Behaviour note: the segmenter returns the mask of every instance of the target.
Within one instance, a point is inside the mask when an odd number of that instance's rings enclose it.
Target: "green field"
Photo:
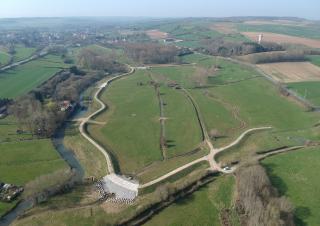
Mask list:
[[[214,85],[217,84],[217,86],[207,89],[207,92],[212,96],[225,102],[235,107],[239,107],[239,116],[251,127],[266,125],[270,125],[278,129],[292,129],[310,127],[317,121],[317,115],[312,113],[306,113],[304,109],[282,97],[277,90],[277,88],[263,77],[257,77],[257,72],[233,63],[227,63],[223,61],[218,63],[222,68],[209,82]],[[224,66],[225,63],[228,66]]]
[[[240,122],[236,119],[232,113],[232,109],[229,108],[229,106],[227,107],[222,103],[214,98],[207,95],[204,90],[191,90],[192,95],[201,110],[201,114],[204,120],[205,125],[207,130],[209,131],[213,129],[218,129],[220,134],[225,135],[232,137],[236,136],[240,132],[236,129],[240,127]]]
[[[171,157],[188,152],[196,148],[200,143],[202,141],[201,130],[198,120],[196,116],[196,112],[191,102],[187,96],[182,90],[178,90],[168,87],[168,83],[175,81],[184,86],[190,86],[193,84],[184,82],[193,81],[189,78],[192,76],[193,68],[191,67],[164,67],[160,68],[152,68],[152,78],[156,81],[161,84],[160,90],[161,96],[165,104],[164,109],[164,115],[167,119],[165,122],[165,135],[168,142],[168,157]]]
[[[309,61],[313,64],[320,67],[320,56],[318,55],[311,55],[309,56],[308,57]]]
[[[309,101],[316,106],[320,106],[320,82],[313,81],[315,82],[305,82],[291,83],[287,85],[288,88],[294,91],[302,97],[306,98]]]
[[[320,39],[320,31],[317,27],[311,26],[296,26],[276,25],[269,24],[259,25],[239,24],[238,23],[237,27],[239,31],[244,32],[268,32],[281,34],[294,36],[303,37],[314,39]]]
[[[23,60],[29,58],[36,50],[36,48],[26,47],[25,47],[22,45],[18,45],[15,49],[16,53],[14,54],[13,59],[15,62]]]
[[[249,80],[235,84],[231,84],[227,86],[212,88],[209,91],[211,94],[220,98],[232,105],[237,106],[240,110],[240,117],[246,121],[250,127],[263,126],[273,126],[274,128],[283,130],[290,129],[296,129],[310,127],[316,123],[316,114],[306,113],[304,109],[280,96],[275,87],[264,78],[258,78],[256,79]],[[261,92],[262,89],[265,92]]]
[[[161,160],[162,156],[159,144],[160,137],[159,106],[155,90],[152,86],[149,85],[150,79],[144,71],[139,71],[134,74],[124,79],[116,81],[109,87],[107,91],[102,94],[102,100],[106,103],[110,104],[110,109],[105,113],[95,119],[98,121],[107,121],[106,125],[101,127],[94,125],[89,126],[89,132],[105,146],[111,149],[119,162],[122,173],[132,173],[140,168],[145,166],[155,161]],[[143,83],[143,87],[138,85],[139,81]]]
[[[175,67],[158,67],[152,68],[152,72],[155,77],[157,81],[163,84],[173,81],[177,82],[177,83],[185,88],[193,87],[195,83],[193,79],[194,68],[191,66],[179,66]]]
[[[16,184],[22,186],[38,177],[42,175],[48,174],[60,169],[67,169],[67,164],[61,158],[53,146],[51,140],[47,139],[43,139],[39,140],[35,139],[31,140],[31,134],[23,134],[19,135],[15,132],[18,128],[13,118],[8,117],[5,119],[0,119],[0,126],[0,181],[3,182]],[[7,204],[5,203],[0,203],[0,216],[9,209],[13,207],[14,203]]]
[[[168,69],[164,68],[159,68],[156,72],[169,78],[187,87],[199,106],[205,123],[208,130],[218,129],[222,135],[227,137],[218,140],[218,143],[224,140],[229,141],[241,132],[249,128],[264,126],[271,126],[278,130],[292,130],[310,128],[320,120],[316,113],[307,113],[306,110],[285,98],[281,96],[276,87],[255,71],[246,67],[226,61],[220,59],[216,61],[213,57],[205,57],[202,55],[192,55],[184,58],[184,62],[196,62],[197,66],[208,67],[216,63],[220,68],[215,74],[207,79],[207,85],[200,89],[194,88],[193,67],[176,67]]]
[[[57,56],[50,55],[36,60],[35,60],[2,73],[0,73],[0,98],[14,98],[26,93],[30,91],[48,79],[65,66],[63,63],[61,58]]]
[[[161,94],[165,104],[164,109],[164,114],[167,119],[165,122],[165,136],[168,143],[167,157],[172,157],[186,153],[191,151],[197,148],[202,141],[201,130],[196,114],[195,110],[190,100],[181,92],[165,86],[162,86],[160,89]]]
[[[107,121],[106,126],[94,125],[89,125],[89,132],[102,143],[105,147],[111,151],[119,162],[122,172],[129,173],[138,173],[143,167],[161,160],[163,155],[166,159],[189,153],[198,147],[202,140],[202,136],[201,131],[194,107],[192,103],[182,91],[169,88],[166,84],[161,83],[160,91],[161,97],[164,101],[165,131],[165,136],[167,143],[167,147],[163,154],[160,149],[160,113],[159,102],[155,88],[148,83],[151,81],[147,71],[139,71],[128,77],[114,82],[102,96],[102,100],[110,105],[110,110],[95,119],[98,121]],[[152,74],[152,79],[161,80],[158,74]]]
[[[10,59],[10,55],[8,53],[1,51],[0,52],[0,66],[3,65],[5,65],[9,63]]]
[[[220,210],[224,208],[231,208],[233,201],[233,195],[235,183],[232,176],[227,176],[219,178],[215,181],[197,191],[191,195],[181,200],[176,201],[174,204],[168,207],[156,215],[149,221],[143,225],[148,226],[170,226],[168,225],[181,226],[214,225],[221,225],[220,220]],[[234,225],[240,225],[236,217],[230,217]]]
[[[55,150],[50,140],[44,140],[37,140],[18,142],[0,143],[0,150],[1,156],[0,163],[0,179],[8,183],[11,183],[19,185],[24,185],[25,183],[34,179],[38,176],[45,174],[48,174],[58,169],[60,169],[66,166],[66,163],[63,161]]]
[[[318,177],[318,171],[320,167],[318,163],[320,160],[320,148],[310,148],[303,151],[298,151],[269,158],[263,161],[263,165],[267,168],[268,173],[274,186],[276,186],[282,195],[287,195],[295,207],[296,225],[300,226],[307,225],[318,225],[320,221],[320,217],[319,213],[320,209],[320,195],[319,193],[320,185]]]
[[[226,35],[219,32],[209,27],[213,24],[206,21],[201,21],[193,22],[189,21],[184,23],[170,23],[159,26],[159,30],[169,33],[173,37],[179,40],[183,40],[180,42],[178,42],[175,44],[181,47],[194,48],[200,48],[205,46],[205,41],[207,40],[221,38],[226,41],[235,42],[245,42],[250,40],[239,33],[237,34],[230,34]]]
[[[174,170],[180,166],[182,166],[202,157],[208,154],[209,151],[206,149],[204,149],[200,151],[193,154],[183,156],[169,159],[165,161],[157,162],[153,164],[149,167],[138,173],[137,176],[138,179],[141,184],[157,179],[158,177],[166,174],[173,170]],[[203,166],[207,163],[206,162],[202,162],[201,166]],[[191,168],[189,168],[185,171],[187,171]]]
[[[183,41],[176,44],[182,47],[196,48],[201,47],[203,46],[202,41],[206,39],[213,38],[222,37],[220,36],[224,35],[216,31],[210,29],[204,26],[193,24],[185,23],[187,24],[171,24],[160,26],[160,30],[168,33],[172,36],[179,40],[183,40]]]

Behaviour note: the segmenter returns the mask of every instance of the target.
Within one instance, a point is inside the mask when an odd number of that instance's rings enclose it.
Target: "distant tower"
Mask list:
[[[258,44],[261,44],[263,38],[263,34],[259,34],[258,37]]]

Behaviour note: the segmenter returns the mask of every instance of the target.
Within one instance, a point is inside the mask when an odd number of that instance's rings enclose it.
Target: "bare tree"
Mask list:
[[[258,225],[269,226],[267,225],[294,226],[293,215],[293,208],[290,202],[284,197],[280,197],[276,189],[272,185],[263,167],[259,164],[255,164],[240,168],[236,173],[237,183],[237,190],[238,198],[236,206],[241,220],[242,225],[254,226]]]

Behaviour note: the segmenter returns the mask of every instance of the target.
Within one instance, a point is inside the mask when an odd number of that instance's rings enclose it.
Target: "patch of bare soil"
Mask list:
[[[157,30],[149,30],[145,33],[152,39],[164,39],[168,37],[168,33]]]
[[[118,213],[127,208],[127,205],[125,204],[114,203],[108,202],[106,202],[101,205],[101,206],[106,213],[113,214]]]
[[[220,215],[220,221],[222,225],[223,226],[232,226],[232,224],[230,218],[230,210],[226,209],[222,209],[224,210],[221,210]]]
[[[237,30],[234,25],[235,24],[231,23],[224,22],[222,23],[215,23],[211,26],[210,27],[211,29],[219,32],[223,34],[233,34],[237,32]]]
[[[260,34],[263,34],[263,41],[268,42],[272,42],[280,44],[285,44],[283,43],[292,44],[298,44],[303,45],[314,48],[320,48],[320,40],[311,39],[307,38],[291,36],[287,35],[273,33],[263,32],[242,32],[242,34],[246,36],[250,39],[254,41],[257,41]]]

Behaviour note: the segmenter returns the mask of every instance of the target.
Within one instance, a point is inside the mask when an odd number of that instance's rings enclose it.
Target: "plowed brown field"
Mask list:
[[[168,33],[157,30],[149,30],[145,33],[152,39],[164,39],[168,37]]]
[[[281,44],[285,43],[294,44],[299,44],[307,46],[314,48],[320,48],[320,40],[308,39],[309,38],[298,37],[286,35],[278,34],[274,33],[260,32],[243,32],[241,33],[254,41],[257,41],[258,37],[259,34],[263,34],[263,41],[269,42],[273,42]]]
[[[284,63],[276,63],[262,64],[258,65],[264,72],[271,76],[276,80],[282,82],[288,83],[292,82],[313,81],[320,81],[320,67],[318,67],[308,62],[286,62]]]

